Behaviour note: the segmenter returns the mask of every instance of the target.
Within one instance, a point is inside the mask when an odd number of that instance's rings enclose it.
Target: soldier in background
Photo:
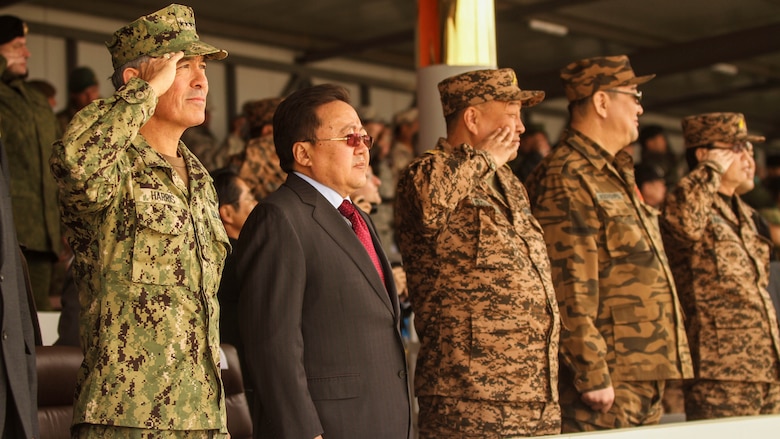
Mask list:
[[[688,420],[780,413],[780,339],[776,312],[767,290],[771,242],[761,235],[754,221],[755,211],[743,202],[736,191],[746,181],[752,178],[752,142],[762,142],[765,138],[748,135],[744,116],[738,113],[707,113],[684,118],[682,124],[690,173],[683,178],[667,199],[661,221],[663,236],[687,319],[686,324],[694,365],[695,379],[685,384],[685,412]]]
[[[403,173],[398,187],[395,217],[420,346],[414,385],[419,404],[419,438],[492,438],[557,434],[560,430],[560,410],[557,391],[559,319],[550,273],[550,267],[540,227],[531,215],[525,189],[506,164],[516,153],[524,127],[520,118],[521,107],[534,106],[545,97],[542,91],[520,91],[512,69],[472,71],[445,79],[438,85],[447,126],[447,138],[441,138],[435,148],[412,162]]]
[[[217,169],[228,167],[237,172],[240,165],[243,159],[243,154],[246,143],[247,120],[245,114],[239,114],[230,119],[230,130],[228,134],[220,145],[218,150],[215,155],[213,161]]]
[[[217,166],[214,160],[215,156],[219,151],[218,143],[216,137],[210,129],[211,113],[210,109],[206,107],[204,120],[201,124],[186,129],[184,133],[181,137],[182,142],[185,143],[193,154],[199,159],[204,167],[210,171],[216,170]]]
[[[659,423],[662,414],[661,401],[666,380],[691,377],[691,368],[681,309],[658,227],[657,216],[640,200],[634,179],[633,159],[623,148],[638,138],[638,118],[643,111],[637,86],[651,80],[655,75],[636,77],[625,55],[585,59],[568,64],[561,73],[569,105],[570,123],[560,142],[530,176],[527,185],[535,216],[543,228],[562,320],[560,394],[564,432],[588,431]]]
[[[273,137],[273,116],[277,107],[281,102],[283,98],[268,98],[245,103],[243,107],[243,113],[246,117],[249,128],[249,140],[246,145],[243,162],[239,170],[239,175],[250,187],[256,198],[260,200],[276,190],[286,181],[287,173],[282,170],[275,148]]]
[[[57,114],[57,118],[63,132],[75,114],[87,105],[99,97],[99,85],[94,71],[88,67],[78,67],[71,72],[68,79],[68,89],[69,97],[67,107]]]
[[[116,31],[108,45],[115,71],[112,80],[117,90],[111,97],[93,102],[75,116],[62,140],[55,145],[50,167],[60,186],[62,215],[75,256],[73,267],[81,305],[80,340],[85,357],[77,378],[72,432],[74,438],[134,437],[213,438],[227,435],[224,393],[220,377],[217,288],[230,243],[218,215],[216,194],[209,173],[179,139],[186,128],[203,123],[209,84],[205,74],[206,60],[225,59],[227,52],[198,40],[192,8],[174,4],[140,18]]]
[[[49,296],[53,265],[61,251],[60,227],[56,184],[46,166],[46,161],[51,154],[53,142],[61,137],[61,131],[47,99],[24,80],[28,74],[27,60],[31,55],[27,47],[27,24],[15,16],[5,15],[0,17],[0,126],[8,160],[7,167],[10,173],[10,191],[16,231],[28,265],[36,306],[39,311],[52,309]]]

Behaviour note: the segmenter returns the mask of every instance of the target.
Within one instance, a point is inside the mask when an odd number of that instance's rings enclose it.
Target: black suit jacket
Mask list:
[[[361,212],[369,227],[388,282],[386,289],[365,250],[344,218],[313,186],[294,174],[290,174],[285,184],[258,205],[243,227],[236,249],[235,278],[240,279],[240,325],[249,375],[256,386],[255,438],[311,439],[322,433],[326,439],[410,438],[411,421],[404,349],[399,329],[400,311],[391,270],[369,218]]]
[[[14,226],[8,178],[7,158],[0,140],[0,331],[3,339],[0,343],[0,437],[38,437],[37,402],[37,381],[35,365],[35,331],[26,288],[21,256]],[[7,412],[6,401],[14,406],[19,416],[13,419],[6,418]]]

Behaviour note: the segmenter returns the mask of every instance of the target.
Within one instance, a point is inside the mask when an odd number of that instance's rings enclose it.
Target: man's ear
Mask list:
[[[312,163],[310,154],[310,150],[313,144],[309,142],[295,142],[292,147],[293,157],[295,162],[304,167],[310,167]]]
[[[235,211],[233,207],[228,204],[224,204],[218,208],[219,215],[223,224],[232,224]]]
[[[122,73],[123,80],[125,84],[131,79],[140,75],[140,71],[138,70],[139,69],[127,67]]]
[[[590,105],[591,104],[594,110],[600,117],[605,118],[607,117],[607,110],[610,102],[607,96],[607,93],[602,91],[597,91],[592,97]]]
[[[468,131],[474,136],[478,135],[478,122],[480,115],[479,110],[474,107],[467,107],[463,112],[462,117],[465,125]]]
[[[708,154],[707,155],[708,151],[706,148],[696,148],[695,155],[698,162],[701,162],[705,160]]]

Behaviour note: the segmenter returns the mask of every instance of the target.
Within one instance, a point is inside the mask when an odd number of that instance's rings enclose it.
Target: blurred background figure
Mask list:
[[[419,112],[416,106],[396,114],[393,119],[394,133],[394,142],[390,152],[391,162],[394,179],[394,187],[396,186],[400,175],[407,166],[416,156],[416,143],[419,130],[419,123],[418,118]]]
[[[663,173],[657,166],[651,165],[643,162],[635,165],[635,174],[636,184],[643,198],[645,203],[657,209],[661,207],[665,198],[667,189]]]
[[[273,117],[277,107],[282,102],[282,98],[267,98],[258,100],[246,102],[243,107],[243,113],[246,117],[249,140],[246,144],[243,161],[239,168],[239,175],[250,187],[255,197],[259,200],[276,190],[286,179],[287,173],[282,170],[276,150],[273,135]]]
[[[48,102],[52,109],[56,108],[57,103],[56,96],[56,88],[52,84],[47,81],[43,80],[30,80],[28,84],[42,93],[46,98]]]
[[[28,74],[28,59],[32,56],[27,45],[27,24],[16,16],[4,15],[0,17],[0,133],[6,150],[12,208],[18,240],[28,264],[36,306],[39,311],[52,309],[49,296],[53,266],[61,251],[60,214],[57,203],[57,189],[56,184],[46,165],[52,151],[52,145],[62,134],[49,101],[26,81]]]
[[[386,127],[375,141],[375,145],[371,152],[371,164],[375,174],[381,181],[379,191],[383,202],[379,204],[371,216],[384,249],[391,263],[400,265],[401,258],[394,226],[394,207],[396,187],[401,173],[416,155],[415,147],[417,135],[419,130],[418,109],[413,107],[395,114],[393,118],[392,127]],[[392,138],[387,136],[392,128]]]
[[[232,246],[235,246],[246,219],[257,204],[257,201],[251,192],[249,185],[232,170],[228,168],[222,168],[213,172],[212,176],[219,203],[219,215]],[[244,368],[244,352],[239,333],[238,314],[238,290],[231,287],[230,284],[235,285],[232,278],[236,275],[232,268],[233,264],[232,254],[227,257],[218,293],[218,298],[220,305],[220,332],[221,342],[234,345]],[[253,403],[253,396],[247,395],[249,403]]]
[[[551,150],[551,147],[548,135],[542,125],[529,125],[526,130],[522,135],[517,157],[509,163],[512,170],[521,182],[525,182],[526,179],[531,172]]]
[[[683,174],[682,162],[672,150],[670,147],[667,135],[663,127],[654,124],[643,126],[639,133],[638,141],[641,150],[640,155],[640,162],[646,164],[654,166],[661,172],[668,187],[674,186],[679,180]]]
[[[246,139],[248,135],[247,128],[247,122],[245,114],[240,114],[233,117],[230,122],[230,131],[219,147],[215,154],[213,161],[217,168],[230,167],[237,172],[243,159],[243,154],[246,144]]]
[[[207,170],[212,171],[216,169],[214,161],[214,155],[217,150],[217,139],[210,129],[211,111],[208,107],[205,110],[205,118],[203,123],[197,126],[188,128],[181,137],[182,142],[195,154]]]
[[[57,118],[60,124],[61,130],[64,132],[70,121],[76,113],[94,100],[99,98],[99,84],[93,70],[88,67],[78,67],[71,72],[68,79],[68,91],[69,95],[67,107],[57,114]]]
[[[350,196],[353,203],[367,214],[371,214],[382,201],[381,197],[379,193],[379,188],[382,182],[379,178],[375,176],[370,166],[367,169],[367,180],[365,185],[353,192]]]

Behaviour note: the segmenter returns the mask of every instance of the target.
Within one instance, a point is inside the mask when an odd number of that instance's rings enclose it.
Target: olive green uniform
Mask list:
[[[62,134],[59,125],[45,97],[20,78],[11,78],[6,70],[7,60],[0,54],[0,130],[6,150],[10,175],[10,190],[14,220],[19,242],[23,247],[30,271],[30,275],[37,308],[41,310],[50,309],[49,298],[52,267],[61,249],[60,227],[56,184],[47,166],[53,143]]]

